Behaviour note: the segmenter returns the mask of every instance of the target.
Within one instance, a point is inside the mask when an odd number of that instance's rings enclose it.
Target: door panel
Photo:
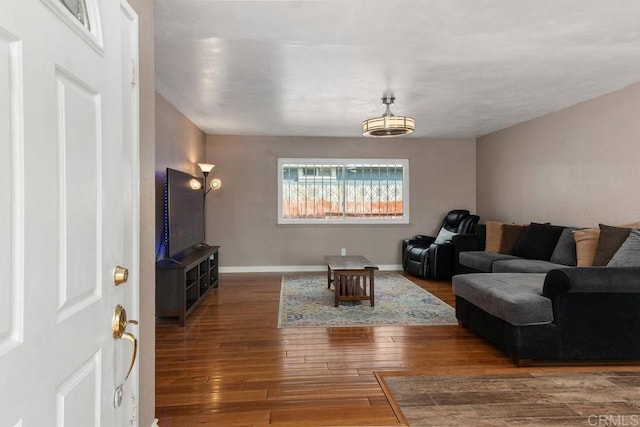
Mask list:
[[[111,0],[87,0],[90,29],[85,27],[56,0],[0,0],[0,197],[11,202],[0,204],[0,233],[12,238],[0,240],[0,265],[12,280],[0,281],[0,386],[0,426],[100,426],[111,427],[137,425],[133,396],[137,395],[137,368],[123,388],[125,405],[114,406],[114,392],[128,370],[132,349],[129,341],[113,339],[111,326],[115,304],[125,305],[131,318],[137,318],[138,197],[137,130],[137,87],[124,72],[137,54],[137,20],[127,4]],[[116,264],[129,267],[130,280],[116,288],[113,277]],[[124,32],[123,10],[127,10],[127,26]],[[137,333],[135,325],[130,325],[128,332]]]
[[[22,272],[22,250],[23,244],[22,223],[23,207],[22,196],[23,192],[22,157],[22,110],[21,106],[22,94],[22,63],[21,46],[18,39],[0,26],[0,93],[6,94],[0,98],[0,200],[11,202],[0,204],[0,235],[7,236],[0,241],[0,269],[9,280],[0,281],[0,356],[20,343],[22,338],[23,322],[21,306],[24,289],[24,278]]]
[[[102,362],[101,352],[99,351],[83,364],[56,388],[56,421],[58,426],[64,426],[69,425],[74,426],[87,425],[87,427],[100,425],[100,408],[101,402],[100,395],[101,391],[100,382],[100,372],[102,371],[101,360]],[[94,422],[86,424],[90,420]]]
[[[60,216],[61,220],[59,227],[59,266],[58,319],[62,320],[87,307],[99,299],[102,293],[101,275],[96,273],[101,260],[102,232],[102,224],[100,200],[101,182],[101,98],[99,93],[69,73],[58,69],[56,71],[58,119],[58,187]]]

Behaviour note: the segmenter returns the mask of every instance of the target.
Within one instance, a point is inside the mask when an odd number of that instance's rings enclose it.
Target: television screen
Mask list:
[[[192,179],[202,182],[201,178],[196,177],[186,173],[169,168],[166,169],[166,177],[165,209],[166,245],[166,257],[172,257],[179,253],[200,243],[204,242],[205,238],[204,213],[204,188],[194,190],[191,186]]]

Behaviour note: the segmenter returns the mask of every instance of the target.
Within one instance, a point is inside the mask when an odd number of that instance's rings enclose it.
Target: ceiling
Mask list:
[[[389,92],[397,98],[392,113],[416,119],[416,132],[409,137],[477,137],[567,107],[640,81],[640,0],[421,0],[257,1],[155,0],[156,90],[207,134],[351,137],[361,135],[361,121],[384,113],[381,97]]]

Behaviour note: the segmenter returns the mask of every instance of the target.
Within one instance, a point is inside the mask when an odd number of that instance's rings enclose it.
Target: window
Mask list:
[[[371,224],[408,223],[408,159],[402,159],[288,159],[278,159],[278,224],[336,223]]]
[[[47,6],[67,25],[91,46],[97,52],[104,57],[104,47],[101,27],[100,8],[98,5],[98,0],[40,0]],[[132,21],[134,18],[133,10],[126,3],[121,3],[120,11],[122,16],[125,20]]]
[[[60,0],[66,9],[84,26],[89,30],[91,30],[85,2],[85,0]]]

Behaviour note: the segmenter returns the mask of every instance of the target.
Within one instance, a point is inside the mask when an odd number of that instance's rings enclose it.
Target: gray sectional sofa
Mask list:
[[[521,231],[519,235],[511,236],[516,239],[507,249],[500,252],[485,251],[486,227],[482,229],[477,239],[473,242],[473,236],[461,236],[455,242],[461,250],[458,255],[457,272],[508,273],[545,273],[553,269],[577,265],[577,253],[573,232],[576,228],[533,223],[528,226],[517,226]],[[502,227],[515,227],[505,223]]]
[[[460,248],[456,275],[452,278],[453,292],[456,298],[456,314],[460,324],[474,331],[506,352],[520,366],[535,360],[640,360],[640,246],[640,232],[634,230],[624,231],[617,227],[600,226],[601,237],[594,258],[600,266],[578,267],[576,246],[572,228],[555,226],[548,224],[531,224],[523,229],[510,249],[511,253],[464,250],[473,246],[468,242],[452,242]],[[613,245],[608,236],[618,233]],[[482,240],[486,231],[480,228],[479,235]],[[537,239],[545,240],[542,245]]]

